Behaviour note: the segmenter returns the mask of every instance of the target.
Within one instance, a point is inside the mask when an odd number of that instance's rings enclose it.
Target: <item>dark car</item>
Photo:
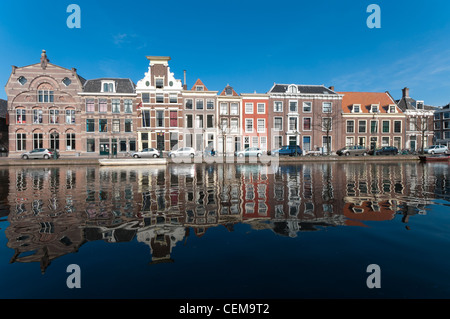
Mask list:
[[[285,155],[294,156],[298,156],[302,155],[302,149],[297,145],[284,145],[286,146],[282,146],[280,149],[274,150],[271,153],[272,156],[280,156]]]
[[[373,149],[369,151],[369,154],[372,155],[397,155],[399,152],[397,148],[392,146],[383,146],[385,147],[378,148],[374,150]]]

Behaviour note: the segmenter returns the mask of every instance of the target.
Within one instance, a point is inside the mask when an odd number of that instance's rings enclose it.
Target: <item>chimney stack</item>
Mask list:
[[[403,90],[402,88],[403,98],[409,98],[409,88],[405,87]]]
[[[334,86],[330,86],[329,89],[333,91],[334,91]]]
[[[186,77],[186,70],[182,71],[184,72],[184,78],[183,89],[186,90],[187,90]]]

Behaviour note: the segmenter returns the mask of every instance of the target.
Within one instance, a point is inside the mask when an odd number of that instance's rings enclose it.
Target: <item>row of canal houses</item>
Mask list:
[[[287,144],[298,144],[305,151],[320,149],[332,152],[346,145],[363,145],[369,148],[390,145],[400,148],[418,149],[434,143],[433,120],[434,108],[410,97],[408,88],[403,89],[401,100],[396,100],[387,92],[341,92],[323,85],[274,84],[267,93],[238,93],[228,84],[221,90],[212,90],[199,79],[189,88],[186,83],[186,70],[183,80],[176,78],[169,68],[170,57],[160,56],[147,56],[149,67],[143,78],[136,83],[126,78],[102,78],[85,80],[75,68],[67,69],[51,63],[43,50],[40,63],[19,67],[14,66],[5,88],[8,100],[7,109],[7,120],[9,127],[9,156],[17,156],[34,148],[57,148],[62,155],[120,155],[150,147],[165,151],[183,147],[194,147],[199,152],[212,147],[219,153],[231,154],[247,147],[258,147],[267,151]]]

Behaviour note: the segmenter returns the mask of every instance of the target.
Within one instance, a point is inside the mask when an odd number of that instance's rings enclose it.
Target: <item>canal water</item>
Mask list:
[[[448,163],[308,163],[295,165],[273,164],[171,164],[159,167],[101,167],[97,166],[11,167],[0,169],[0,298],[146,298],[169,299],[221,298],[284,299],[321,298],[450,298],[450,180]],[[81,285],[70,289],[70,283]]]

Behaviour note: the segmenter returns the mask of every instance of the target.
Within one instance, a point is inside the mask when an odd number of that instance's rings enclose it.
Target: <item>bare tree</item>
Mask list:
[[[410,117],[409,118],[410,128],[413,127],[415,131],[419,132],[421,136],[421,142],[420,153],[423,154],[424,152],[425,144],[425,140],[427,133],[432,133],[433,125],[431,120],[434,116],[427,114],[417,114],[419,115],[414,115]]]

